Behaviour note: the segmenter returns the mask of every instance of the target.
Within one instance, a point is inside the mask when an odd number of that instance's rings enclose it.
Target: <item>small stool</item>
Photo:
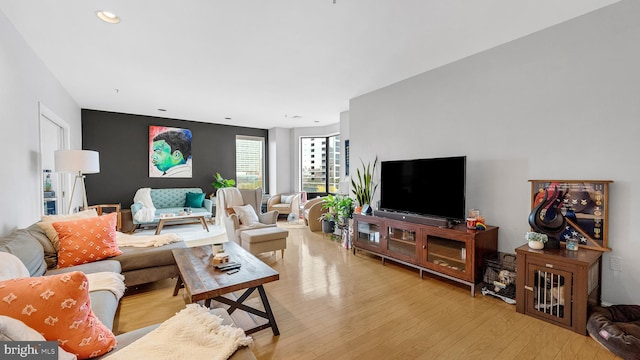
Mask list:
[[[286,248],[286,239],[288,236],[288,230],[275,227],[268,227],[264,228],[240,231],[241,241],[241,246],[254,255],[260,253],[281,250],[282,257],[284,257],[284,251]]]

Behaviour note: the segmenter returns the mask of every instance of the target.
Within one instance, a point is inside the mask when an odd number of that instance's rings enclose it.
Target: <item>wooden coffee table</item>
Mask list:
[[[230,315],[237,309],[256,315],[267,320],[267,322],[250,329],[244,329],[247,334],[271,327],[274,335],[279,336],[279,331],[265,291],[263,287],[264,283],[279,280],[279,273],[234,242],[225,242],[224,251],[229,255],[230,260],[242,264],[238,272],[231,274],[217,270],[211,263],[212,255],[212,246],[208,245],[197,247],[172,250],[179,272],[179,276],[173,296],[177,295],[180,288],[184,285],[187,298],[190,302],[205,301],[205,305],[209,308],[212,300],[229,305],[227,311]],[[257,288],[265,311],[242,304]],[[228,296],[222,296],[242,289],[248,289],[237,299]]]
[[[188,215],[178,215],[166,217],[160,217],[156,230],[155,235],[159,235],[165,224],[165,223],[169,222],[189,220],[189,219],[198,220],[206,231],[209,232],[209,229],[206,223],[205,219],[205,215],[199,214],[192,214]]]

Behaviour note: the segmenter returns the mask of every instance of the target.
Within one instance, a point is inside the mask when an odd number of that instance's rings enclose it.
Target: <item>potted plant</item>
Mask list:
[[[358,168],[356,174],[356,179],[351,178],[352,190],[360,209],[366,205],[370,205],[376,190],[377,190],[378,184],[374,183],[373,177],[377,166],[378,160],[377,155],[373,163],[366,163],[366,166],[361,159],[362,167],[362,171]],[[355,212],[359,212],[357,208]]]
[[[338,222],[342,225],[346,225],[348,223],[348,219],[352,217],[355,209],[353,199],[347,196],[343,196],[341,197],[337,197],[337,202],[336,206],[337,210],[337,218]]]
[[[236,184],[234,179],[225,179],[219,174],[221,173],[216,173],[215,177],[214,175],[214,180],[211,184],[214,188],[215,190],[211,196],[211,199],[214,199],[216,195],[217,190],[221,188],[232,187]]]
[[[328,210],[320,215],[319,220],[322,221],[322,231],[325,233],[332,233],[335,228],[335,224],[338,219],[338,208],[339,200],[336,196],[329,194],[325,199],[322,204],[322,209]]]
[[[535,249],[543,249],[548,240],[548,236],[545,234],[534,232],[527,232],[525,236],[525,238],[527,241],[530,248]]]

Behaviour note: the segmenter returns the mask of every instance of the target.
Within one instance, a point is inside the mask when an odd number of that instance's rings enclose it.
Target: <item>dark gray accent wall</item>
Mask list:
[[[89,204],[105,204],[120,203],[123,208],[128,208],[132,203],[136,191],[143,187],[159,188],[178,187],[201,187],[206,194],[214,191],[211,183],[216,172],[220,172],[224,178],[235,178],[235,143],[236,135],[242,135],[264,137],[268,144],[268,130],[147,116],[82,109],[82,148],[100,152],[100,173],[86,175],[87,196]],[[175,178],[149,178],[148,169],[149,154],[148,149],[149,125],[185,128],[192,130],[192,146],[193,166],[191,179]],[[265,170],[267,177],[269,164]]]

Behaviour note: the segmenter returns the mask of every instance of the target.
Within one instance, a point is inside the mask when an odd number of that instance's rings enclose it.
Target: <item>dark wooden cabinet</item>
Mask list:
[[[423,272],[428,272],[470,286],[472,297],[475,293],[475,285],[481,281],[484,258],[497,252],[498,227],[490,226],[485,230],[470,230],[463,224],[450,228],[442,228],[380,217],[357,214],[354,217],[354,234],[353,249],[354,255],[357,249],[364,250],[380,256],[383,262],[389,259],[418,269],[422,278]]]
[[[369,216],[368,217],[364,217],[358,222],[354,216],[354,233],[353,240],[354,252],[356,247],[378,253],[382,253],[381,241],[384,237],[383,228],[383,220]]]
[[[587,313],[589,303],[600,305],[601,295],[601,274],[602,252],[583,248],[576,251],[571,251],[564,248],[548,250],[532,250],[526,244],[516,249],[517,263],[516,298],[516,311],[570,329],[581,334],[586,334]]]

